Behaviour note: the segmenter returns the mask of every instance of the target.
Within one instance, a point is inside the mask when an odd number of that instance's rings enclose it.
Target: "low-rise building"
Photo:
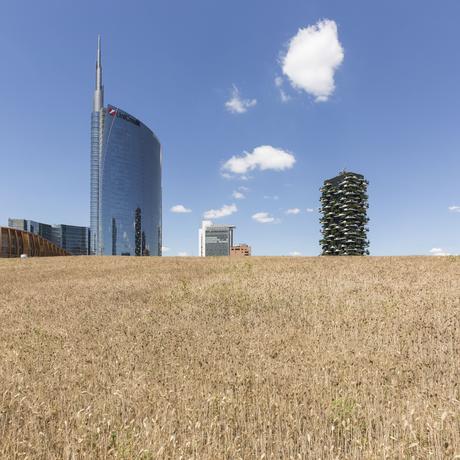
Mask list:
[[[238,244],[240,245],[233,246],[231,247],[230,256],[251,256],[251,248],[249,245],[245,244]]]
[[[0,227],[0,257],[3,258],[35,257],[66,256],[70,255],[69,253],[49,240],[42,237],[35,233],[8,227]]]

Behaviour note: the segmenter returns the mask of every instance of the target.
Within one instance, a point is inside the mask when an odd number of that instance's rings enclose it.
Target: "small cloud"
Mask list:
[[[459,212],[460,214],[460,206],[458,206],[452,205],[454,206],[449,206],[449,211],[454,212]]]
[[[291,100],[292,99],[290,95],[287,94],[284,90],[280,88],[280,97],[282,102],[285,103]]]
[[[344,50],[338,38],[337,24],[332,20],[325,19],[314,25],[300,29],[294,37],[290,40],[286,54],[282,57],[281,62],[283,74],[287,76],[291,84],[295,89],[302,90],[314,96],[317,102],[326,102],[335,90],[334,74],[344,60]]]
[[[257,169],[262,171],[266,170],[281,171],[292,168],[296,161],[294,155],[289,152],[267,145],[256,147],[252,152],[245,152],[243,156],[233,156],[224,164],[222,169],[225,170],[232,172],[231,173],[243,175],[249,172]]]
[[[185,207],[181,204],[179,204],[174,206],[169,210],[174,213],[188,213],[192,212],[192,210]]]
[[[248,192],[250,189],[247,187],[243,186],[239,186],[238,189],[239,190],[243,192]]]
[[[233,191],[232,196],[235,199],[245,199],[245,197],[244,193],[243,193],[239,191]]]
[[[234,84],[231,97],[225,104],[225,106],[229,112],[236,114],[241,114],[247,112],[248,109],[255,106],[257,103],[257,99],[242,99],[242,98],[238,89]]]
[[[264,199],[268,199],[279,200],[279,196],[277,195],[272,195],[274,196],[268,195],[264,195]]]
[[[309,213],[313,213],[314,211],[314,209],[312,208],[306,208],[306,212]]]
[[[237,212],[237,207],[234,203],[230,205],[224,205],[222,208],[218,209],[213,209],[209,210],[204,213],[204,218],[207,219],[213,219],[225,217],[231,215],[236,212]]]
[[[186,252],[179,252],[178,255],[180,257],[187,257],[188,255],[188,253]]]
[[[169,252],[170,250],[170,248],[165,246],[162,246],[162,252]]]
[[[292,251],[294,252],[290,252],[289,255],[292,256],[301,256],[301,253],[297,251]]]
[[[296,215],[300,214],[301,210],[298,208],[289,208],[291,209],[287,209],[286,214],[291,215]]]
[[[283,78],[279,76],[278,75],[275,79],[275,86],[279,89],[281,101],[283,102],[287,102],[292,99],[291,98],[284,90],[282,87],[284,82]]]
[[[448,253],[441,248],[437,247],[433,247],[429,252],[434,256],[448,256],[452,254]]]
[[[266,212],[259,212],[252,215],[252,219],[256,221],[257,222],[265,224],[266,223],[280,223],[279,219],[276,219],[268,213]]]
[[[253,178],[251,177],[253,176],[245,175],[237,175],[231,174],[224,172],[220,171],[222,172],[220,173],[222,177],[228,180],[232,180],[237,179],[243,181],[247,181]]]

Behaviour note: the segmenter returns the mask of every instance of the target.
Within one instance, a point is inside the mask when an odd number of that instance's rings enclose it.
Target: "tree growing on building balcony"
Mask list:
[[[369,182],[360,174],[343,171],[337,176],[325,181],[321,190],[321,207],[320,211],[322,215],[320,222],[322,226],[322,238],[320,242],[322,249],[322,255],[369,255],[369,242],[367,238],[367,224],[369,220],[367,216],[368,202],[367,187]]]

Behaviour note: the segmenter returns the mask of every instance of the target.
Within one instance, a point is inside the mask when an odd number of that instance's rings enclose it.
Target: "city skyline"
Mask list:
[[[88,118],[94,61],[94,41],[99,33],[109,45],[109,98],[153,127],[164,145],[163,255],[196,255],[196,230],[203,219],[235,224],[256,255],[316,255],[320,254],[319,192],[322,182],[344,168],[363,174],[369,181],[370,251],[372,255],[460,253],[460,196],[456,174],[460,166],[458,130],[460,99],[455,83],[460,76],[460,65],[456,56],[453,19],[460,9],[452,0],[437,8],[412,1],[371,7],[362,2],[348,8],[338,2],[291,2],[288,9],[258,1],[245,6],[245,15],[239,16],[233,8],[201,1],[176,13],[174,7],[160,1],[156,9],[141,1],[140,12],[126,11],[119,2],[105,18],[102,13],[108,1],[94,7],[101,22],[92,18],[81,28],[91,3],[42,7],[14,5],[8,5],[0,23],[7,34],[0,51],[11,64],[0,78],[5,93],[0,122],[6,131],[0,140],[1,164],[20,164],[11,169],[0,185],[0,195],[8,197],[0,211],[1,225],[5,225],[9,216],[26,216],[30,219],[90,226],[87,213],[89,199]],[[331,54],[306,65],[303,56],[323,45],[330,44]],[[48,30],[38,29],[31,19],[48,17]],[[301,65],[314,75],[326,74],[326,78],[304,78]],[[12,29],[20,16],[26,33]],[[271,34],[266,36],[258,16],[262,15]],[[429,27],[440,30],[440,34],[425,34]],[[282,245],[271,245],[282,234]],[[206,10],[209,22],[199,17]],[[312,72],[312,64],[325,72]],[[29,136],[21,135],[26,125]],[[175,26],[168,30],[167,19]]]

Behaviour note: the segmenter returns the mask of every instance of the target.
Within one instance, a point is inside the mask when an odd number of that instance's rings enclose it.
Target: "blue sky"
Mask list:
[[[323,180],[345,168],[364,174],[369,181],[370,254],[377,255],[460,253],[460,102],[459,1],[387,0],[383,2],[328,0],[258,0],[132,1],[58,0],[1,2],[0,29],[0,54],[3,64],[0,74],[1,128],[0,145],[0,225],[6,225],[8,217],[22,217],[52,223],[89,225],[89,134],[97,34],[102,34],[105,101],[133,114],[153,129],[163,145],[163,227],[165,255],[197,254],[198,228],[205,212],[226,206],[237,211],[214,222],[236,224],[236,241],[251,244],[256,255],[319,254],[319,189]],[[310,45],[320,47],[310,66],[323,65],[332,72],[335,89],[299,80],[304,60],[289,73],[283,72],[283,64],[299,31],[326,19],[338,29],[331,56],[323,62],[322,42]],[[265,163],[251,162],[253,169],[224,178],[222,169],[230,158],[243,156],[261,146],[269,146],[293,156],[296,162],[281,170],[257,169]],[[248,106],[244,113],[232,113],[226,105],[235,94],[235,86]],[[171,207],[182,204],[190,213],[172,213]],[[275,220],[261,224],[252,217],[266,212],[265,220]],[[246,195],[244,200],[231,197],[236,190]],[[321,91],[328,93],[325,101],[316,101]],[[299,214],[285,214],[288,209],[299,208]],[[277,77],[284,79],[281,88],[274,83]],[[282,101],[280,88],[289,100]],[[343,49],[343,60],[336,54]]]

